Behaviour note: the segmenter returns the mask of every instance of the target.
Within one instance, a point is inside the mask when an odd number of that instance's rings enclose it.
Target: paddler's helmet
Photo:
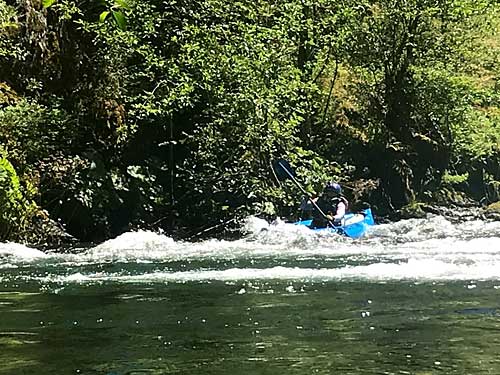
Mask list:
[[[330,193],[334,193],[337,195],[341,195],[342,191],[342,189],[340,185],[339,184],[332,181],[328,181],[330,182],[327,182],[324,188],[324,192]]]

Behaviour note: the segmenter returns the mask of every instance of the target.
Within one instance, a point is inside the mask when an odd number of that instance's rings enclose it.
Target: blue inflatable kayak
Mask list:
[[[293,223],[297,225],[302,225],[306,226],[315,231],[327,232],[334,233],[342,234],[352,238],[358,238],[363,236],[366,232],[369,227],[375,225],[374,219],[370,207],[358,213],[347,213],[344,217],[343,221],[343,225],[337,227],[317,228],[312,228],[312,219],[308,220],[304,220]]]

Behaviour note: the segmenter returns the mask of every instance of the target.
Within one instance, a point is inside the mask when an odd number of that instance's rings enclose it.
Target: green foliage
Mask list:
[[[466,120],[463,125],[454,129],[456,154],[466,158],[465,163],[483,158],[490,157],[499,153],[500,149],[500,129],[497,127],[500,120],[500,114],[491,114],[481,110],[475,109],[468,109],[464,116]]]
[[[462,45],[457,46],[462,62],[449,74],[454,76],[450,86],[454,88],[455,99],[448,97],[459,111],[450,115],[450,125],[453,142],[453,150],[454,156],[463,168],[480,159],[495,156],[500,150],[499,146],[500,134],[497,126],[500,119],[499,105],[500,101],[500,94],[497,81],[500,70],[500,65],[498,57],[500,53],[500,33],[499,8],[491,6],[485,11],[467,20],[461,30],[461,37]]]
[[[35,103],[33,103],[23,100],[15,105],[8,106],[0,110],[0,139],[11,160],[23,171],[38,161],[56,153],[67,150],[73,146],[69,142],[77,136],[72,119],[54,103],[52,107],[48,107]]]
[[[250,214],[283,215],[292,214],[302,194],[291,182],[277,182],[270,167],[273,159],[285,156],[296,168],[300,180],[311,194],[320,190],[325,181],[334,178],[347,183],[358,178],[381,179],[382,196],[392,208],[403,206],[427,189],[435,189],[446,169],[462,176],[472,164],[499,159],[499,147],[499,9],[495,2],[463,0],[426,1],[314,1],[222,0],[80,1],[44,0],[42,10],[25,2],[15,9],[0,0],[0,68],[8,85],[0,81],[0,142],[17,172],[27,200],[33,198],[83,240],[101,239],[133,226],[168,225],[170,229],[212,225]],[[458,177],[445,174],[444,181],[453,184]]]
[[[52,6],[57,0],[43,0],[42,3],[42,4],[44,8],[48,8]]]
[[[16,238],[17,232],[20,232],[24,224],[26,213],[18,176],[13,166],[3,155],[0,159],[0,240],[4,241],[9,238]]]
[[[101,12],[99,16],[99,20],[101,23],[106,21],[108,19],[113,19],[117,27],[122,30],[126,30],[127,24],[127,20],[124,12],[130,8],[129,4],[123,0],[118,0],[111,3],[104,0],[102,0],[101,3],[107,10]]]
[[[460,164],[459,170],[467,169],[467,162],[492,149],[495,138],[494,131],[480,115],[487,106],[498,107],[494,86],[479,87],[480,81],[498,74],[498,60],[491,57],[498,54],[498,32],[490,26],[498,23],[498,6],[492,2],[446,1],[437,5],[432,1],[395,1],[363,2],[359,16],[359,26],[352,29],[352,37],[349,41],[352,51],[346,58],[348,75],[346,86],[356,93],[349,98],[351,105],[344,110],[349,127],[358,128],[360,135],[350,129],[332,142],[329,147],[342,147],[344,142],[349,150],[354,140],[367,150],[367,155],[348,155],[355,164],[365,164],[381,178],[384,187],[398,204],[408,204],[416,190],[417,195],[438,185],[443,172],[453,163]],[[389,169],[382,165],[394,165],[402,161],[404,167]],[[491,49],[478,48],[487,40]],[[342,105],[348,102],[343,98],[338,98]],[[407,197],[399,202],[401,196]]]
[[[14,7],[9,5],[3,1],[0,4],[0,33],[5,35],[9,33],[12,29],[18,29],[19,25],[16,21],[17,15]]]
[[[125,11],[129,9],[129,5],[127,1],[123,0],[108,1],[104,0],[99,0],[94,3],[87,4],[83,3],[76,5],[87,5],[92,11],[98,8],[100,12],[98,18],[100,23],[110,20],[121,30],[126,30],[127,22]],[[74,4],[70,5],[65,1],[58,2],[58,0],[42,0],[42,4],[44,8],[58,7],[58,10],[66,10],[72,8],[74,9]]]
[[[0,180],[2,195],[0,199],[0,203],[3,205],[9,205],[9,207],[14,207],[21,198],[22,197],[20,192],[19,179],[12,165],[6,158],[2,157],[0,160]]]
[[[456,185],[461,184],[467,181],[469,177],[469,174],[467,173],[457,175],[453,175],[446,172],[443,176],[443,183],[445,184],[452,185]]]
[[[20,51],[19,47],[15,45],[14,41],[20,29],[20,25],[17,20],[17,16],[16,12],[15,7],[9,5],[2,0],[0,3],[0,60],[9,57],[20,57]]]

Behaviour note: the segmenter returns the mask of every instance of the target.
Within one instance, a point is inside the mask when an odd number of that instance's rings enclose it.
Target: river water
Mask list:
[[[246,224],[247,237],[233,241],[209,240],[197,243],[176,242],[164,235],[143,231],[127,233],[94,247],[46,253],[17,244],[0,244],[0,374],[318,374],[500,374],[500,223],[472,222],[453,224],[437,216],[424,220],[410,220],[376,226],[365,238],[359,240],[318,234],[290,224],[271,225],[251,217]]]

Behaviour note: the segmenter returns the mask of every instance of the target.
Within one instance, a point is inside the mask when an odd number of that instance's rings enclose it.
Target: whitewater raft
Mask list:
[[[348,213],[345,215],[341,226],[321,228],[316,228],[312,226],[312,219],[295,222],[294,224],[306,226],[312,230],[324,233],[333,233],[345,235],[352,238],[359,238],[365,235],[369,228],[375,224],[372,212],[370,208],[368,208],[357,213]]]

